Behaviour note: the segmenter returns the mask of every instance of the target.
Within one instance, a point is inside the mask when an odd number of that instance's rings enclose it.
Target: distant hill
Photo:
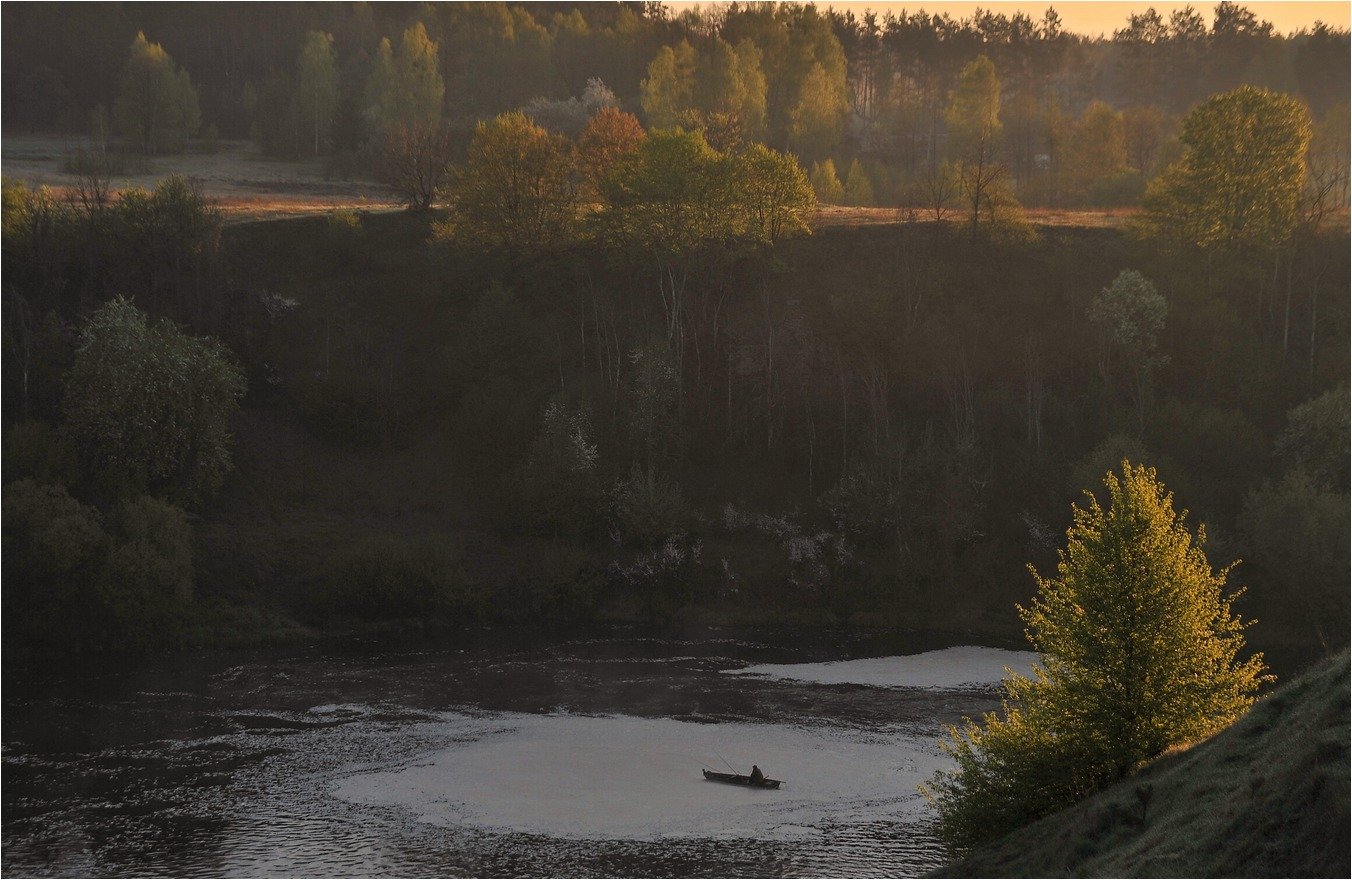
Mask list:
[[[1011,834],[945,869],[939,876],[1033,877],[1226,876],[1349,877],[1349,657],[1346,652],[1322,663],[1260,701],[1242,720],[1208,741],[1160,758],[1134,777],[1082,803]]]

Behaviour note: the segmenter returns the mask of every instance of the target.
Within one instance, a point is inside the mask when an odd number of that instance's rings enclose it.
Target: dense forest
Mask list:
[[[741,4],[673,16],[653,4],[110,5],[5,8],[5,129],[91,133],[102,154],[66,194],[6,181],[4,193],[4,507],[7,651],[180,646],[324,627],[614,620],[924,627],[1017,638],[1014,610],[1036,587],[1024,566],[1053,567],[1072,503],[1124,460],[1152,465],[1205,532],[1218,565],[1235,559],[1253,644],[1335,650],[1347,643],[1348,440],[1347,33],[1321,28],[1282,37],[1238,5],[1220,3],[1210,29],[1197,13],[1135,16],[1110,40],[1064,34],[1054,17],[839,16],[810,6]],[[278,157],[326,156],[338,174],[380,174],[417,210],[230,225],[191,181],[170,176],[151,191],[109,189],[107,156],[164,153],[247,136]],[[1121,229],[1032,225],[1019,206],[1141,203],[1145,208]],[[891,224],[813,230],[818,202],[898,205]]]
[[[993,62],[1001,101],[1001,152],[1013,194],[1027,206],[1126,205],[1139,201],[1149,177],[1177,157],[1179,125],[1187,109],[1207,96],[1249,84],[1293,95],[1309,106],[1316,127],[1310,170],[1346,183],[1348,33],[1319,24],[1285,36],[1237,3],[1220,2],[1210,20],[1191,7],[1163,17],[1152,9],[1131,15],[1110,38],[1090,38],[1065,32],[1053,7],[1041,19],[982,11],[966,18],[924,13],[845,15],[810,5],[735,3],[673,13],[656,3],[572,4],[216,4],[204,9],[175,4],[20,4],[7,13],[3,44],[5,130],[83,133],[102,141],[114,130],[138,150],[182,149],[186,139],[253,138],[266,153],[287,157],[325,155],[335,176],[379,172],[378,153],[392,123],[413,118],[446,129],[451,156],[462,159],[476,121],[521,108],[547,128],[575,136],[593,107],[610,102],[655,127],[700,128],[719,149],[754,140],[794,152],[813,173],[819,196],[832,203],[926,206],[952,198],[946,144],[951,133],[950,99],[964,67],[981,55]],[[141,62],[168,65],[168,82],[138,122],[123,68],[137,34]],[[148,101],[154,76],[143,73],[132,90]],[[160,129],[152,138],[143,126],[151,115]]]

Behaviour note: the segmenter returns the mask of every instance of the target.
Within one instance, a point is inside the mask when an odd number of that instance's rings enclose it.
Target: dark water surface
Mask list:
[[[869,651],[869,647],[785,638],[686,640],[624,636],[549,642],[517,636],[459,649],[299,650],[197,655],[124,664],[93,662],[79,672],[7,673],[3,704],[3,872],[8,875],[805,876],[915,876],[942,864],[942,855],[914,787],[941,760],[934,745],[944,725],[995,706],[993,692],[810,684],[723,674],[747,664],[821,661]],[[787,785],[766,797],[700,780],[699,767],[724,760],[761,762]],[[896,653],[915,653],[940,645],[917,638]]]

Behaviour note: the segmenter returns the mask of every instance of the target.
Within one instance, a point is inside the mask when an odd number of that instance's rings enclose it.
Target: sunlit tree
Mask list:
[[[844,188],[840,180],[833,160],[829,158],[813,164],[810,180],[818,200],[824,204],[839,205],[844,203]]]
[[[1269,246],[1285,241],[1294,227],[1305,174],[1305,154],[1312,134],[1309,114],[1305,107],[1292,97],[1249,86],[1213,97],[1193,110],[1185,119],[1180,139],[1186,151],[1180,160],[1164,170],[1151,184],[1145,200],[1147,229],[1168,241],[1178,241],[1206,249],[1218,246]]]
[[[431,40],[423,24],[418,22],[403,33],[398,49],[394,51],[388,39],[382,39],[373,62],[367,88],[367,98],[371,115],[378,129],[388,131],[400,125],[412,128],[435,129],[440,123],[445,92],[445,85],[439,69],[439,49],[437,43]]]
[[[568,238],[577,218],[577,194],[573,179],[574,159],[569,141],[536,125],[519,111],[477,124],[466,165],[454,187],[453,220],[455,237],[518,252],[548,248]]]
[[[686,40],[674,47],[664,46],[649,65],[646,78],[641,82],[641,104],[649,126],[655,128],[667,128],[677,125],[694,105],[696,52]]]
[[[614,107],[604,107],[591,117],[578,138],[577,151],[579,169],[588,188],[589,195],[594,195],[600,180],[608,173],[625,157],[634,153],[647,135],[637,117]]]
[[[925,790],[939,812],[941,837],[958,850],[991,840],[1119,780],[1172,745],[1199,740],[1243,715],[1266,677],[1261,653],[1239,660],[1246,623],[1231,610],[1238,592],[1225,592],[1230,568],[1213,571],[1203,549],[1205,530],[1190,531],[1153,469],[1124,462],[1122,473],[1106,475],[1107,507],[1086,492],[1086,507],[1077,506],[1055,577],[1035,576],[1039,590],[1030,609],[1019,608],[1029,640],[1041,658],[1031,678],[1010,672],[1003,711],[951,729],[946,748],[956,761],[955,771],[938,773]]]
[[[991,221],[995,220],[997,208],[1010,199],[1007,193],[1007,170],[1000,159],[999,146],[1002,129],[1000,118],[1001,85],[994,65],[984,54],[964,67],[945,113],[945,118],[949,131],[949,145],[964,201],[969,206],[971,227],[975,232],[983,214]]]
[[[789,131],[789,146],[806,160],[820,158],[830,153],[839,143],[843,125],[849,106],[843,83],[834,79],[821,64],[814,64],[802,83],[797,101],[792,110]]]
[[[113,115],[120,132],[139,149],[146,154],[181,148],[185,140],[196,133],[201,124],[197,94],[186,71],[178,69],[173,60],[159,44],[149,42],[143,33],[138,33],[123,71],[119,92],[113,108]]]

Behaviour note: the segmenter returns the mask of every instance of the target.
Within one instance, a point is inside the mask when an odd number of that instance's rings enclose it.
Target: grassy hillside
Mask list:
[[[1157,876],[1240,876],[1347,877],[1349,872],[1349,658],[1346,651],[1273,692],[1231,728],[1198,745],[1163,756],[1134,777],[1070,809],[1048,817],[974,853],[942,872],[942,876],[1069,876],[1092,877]]]

